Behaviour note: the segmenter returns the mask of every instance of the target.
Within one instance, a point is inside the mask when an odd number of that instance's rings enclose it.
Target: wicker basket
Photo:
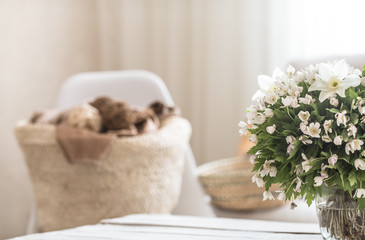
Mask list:
[[[242,158],[227,158],[204,164],[198,168],[198,172],[199,178],[207,194],[211,196],[212,203],[219,208],[231,210],[246,211],[260,209],[267,209],[277,207],[283,205],[283,202],[278,200],[271,200],[263,201],[263,196],[264,188],[258,188],[256,184],[252,183],[251,179],[253,175],[252,171],[252,165],[249,161]],[[280,188],[277,186],[272,186],[270,190],[273,193]]]
[[[15,129],[15,134],[24,154],[32,181],[37,205],[37,227],[40,232],[69,228],[81,225],[98,223],[101,219],[110,218],[136,213],[160,213],[165,214],[170,213],[177,203],[179,198],[184,164],[184,158],[190,135],[191,129],[189,122],[181,117],[171,117],[163,122],[161,128],[157,131],[137,136],[118,138],[114,139],[105,158],[100,161],[92,162],[79,162],[72,164],[68,162],[56,140],[55,125],[18,123]]]

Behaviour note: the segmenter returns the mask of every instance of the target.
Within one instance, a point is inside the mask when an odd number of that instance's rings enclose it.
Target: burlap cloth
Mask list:
[[[15,129],[16,137],[24,154],[31,178],[37,206],[38,228],[39,232],[68,228],[88,224],[94,224],[105,218],[112,218],[134,213],[170,213],[176,204],[179,198],[186,149],[191,133],[191,127],[188,121],[179,117],[171,117],[164,121],[161,128],[157,131],[137,136],[114,139],[104,159],[96,162],[78,162],[71,164],[67,161],[55,138],[55,126],[44,124],[29,124],[25,122],[19,122]]]

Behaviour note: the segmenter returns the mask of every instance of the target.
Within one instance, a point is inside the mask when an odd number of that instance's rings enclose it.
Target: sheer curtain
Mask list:
[[[256,83],[256,74],[265,70],[266,64],[266,17],[265,13],[267,5],[264,1],[216,0],[190,0],[186,1],[176,0],[156,0],[152,1],[140,0],[125,0],[123,1],[98,1],[98,8],[99,17],[101,66],[102,70],[117,69],[141,68],[150,70],[160,75],[164,79],[176,102],[182,109],[184,115],[192,122],[193,128],[192,146],[198,163],[202,163],[220,158],[234,155],[238,145],[237,124],[250,100],[250,95],[254,91]]]
[[[164,79],[176,102],[181,108],[184,116],[190,120],[193,127],[192,146],[198,164],[224,157],[229,157],[235,154],[239,139],[237,123],[243,118],[245,109],[250,103],[251,96],[256,89],[256,75],[266,72],[268,51],[268,1],[264,0],[80,0],[32,0],[0,0],[0,106],[2,110],[0,121],[1,132],[0,173],[0,238],[6,238],[24,233],[30,206],[31,190],[26,168],[22,156],[13,136],[12,129],[17,120],[27,117],[35,110],[53,107],[60,86],[67,77],[78,72],[87,71],[130,69],[146,69],[156,73]]]
[[[365,17],[364,12],[365,6],[365,2],[360,0],[323,0],[319,1],[313,0],[280,0],[271,2],[270,21],[270,52],[269,69],[273,69],[276,65],[282,67],[293,60],[302,59],[324,59],[334,57],[344,57],[354,55],[365,55],[365,34],[364,30]]]

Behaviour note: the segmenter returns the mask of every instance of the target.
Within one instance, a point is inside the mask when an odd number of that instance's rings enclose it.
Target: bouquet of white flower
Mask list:
[[[279,199],[295,200],[298,196],[305,198],[307,205],[311,204],[316,194],[321,194],[323,183],[330,187],[335,185],[347,192],[356,199],[361,209],[365,206],[365,166],[365,153],[362,149],[365,139],[365,88],[364,73],[348,65],[344,60],[312,65],[298,72],[290,65],[285,73],[276,68],[272,77],[261,75],[257,79],[260,88],[253,97],[254,104],[247,109],[248,122],[239,122],[241,135],[250,132],[249,139],[256,144],[249,152],[256,173],[252,180],[260,187],[265,186],[264,199],[275,197],[268,191],[272,184],[280,184],[283,190],[279,195]]]
[[[249,139],[257,144],[248,151],[251,156],[250,160],[254,165],[255,174],[252,179],[259,187],[265,187],[264,200],[275,198],[268,190],[272,184],[279,184],[282,189],[277,198],[283,200],[290,200],[295,207],[294,200],[299,197],[304,198],[309,206],[316,196],[322,196],[323,191],[334,188],[338,190],[333,198],[328,198],[325,205],[335,207],[331,210],[326,209],[319,212],[321,227],[329,232],[329,236],[355,240],[354,236],[361,236],[365,238],[365,189],[365,150],[363,150],[365,138],[365,73],[348,65],[345,60],[326,63],[321,63],[315,66],[312,65],[300,71],[296,71],[292,66],[288,67],[286,73],[276,68],[272,77],[262,75],[258,77],[258,83],[260,88],[253,97],[254,104],[247,109],[247,123],[242,121],[239,123],[241,135],[250,132]],[[347,211],[350,205],[357,209]],[[351,203],[344,203],[350,199]]]

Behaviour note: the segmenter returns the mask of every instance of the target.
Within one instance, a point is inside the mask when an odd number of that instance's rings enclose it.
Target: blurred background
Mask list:
[[[80,72],[131,69],[144,69],[154,72],[164,80],[176,103],[193,126],[192,147],[198,165],[218,159],[235,155],[240,140],[237,123],[244,118],[245,110],[250,104],[252,95],[258,88],[255,77],[259,74],[270,74],[277,65],[285,70],[287,64],[299,59],[311,59],[365,54],[363,25],[365,21],[365,2],[358,0],[270,0],[66,0],[0,0],[0,132],[0,239],[24,234],[30,209],[31,189],[30,181],[22,155],[13,135],[13,127],[17,120],[27,118],[36,110],[50,109],[54,106],[61,84],[70,76]]]

